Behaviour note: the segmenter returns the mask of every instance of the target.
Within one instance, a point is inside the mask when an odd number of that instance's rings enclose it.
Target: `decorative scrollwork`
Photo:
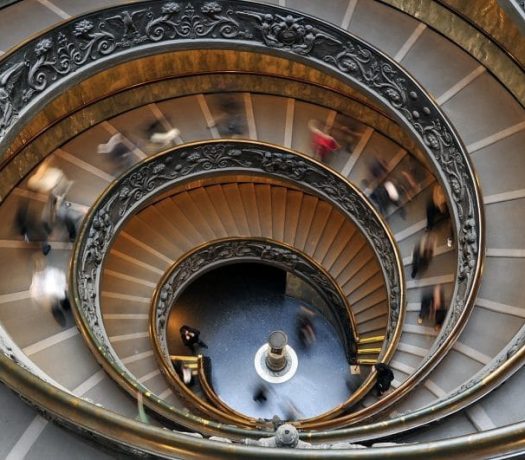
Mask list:
[[[298,16],[263,13],[258,13],[246,11],[240,11],[240,15],[254,18],[259,22],[258,29],[266,46],[274,48],[286,49],[298,54],[305,55],[311,52],[313,48],[318,42],[326,40],[337,44],[341,43],[338,39],[331,35],[322,31],[305,21],[305,18]]]
[[[159,41],[167,38],[171,39],[178,38],[200,38],[208,36],[231,39],[234,38],[251,38],[251,34],[247,31],[242,29],[239,22],[234,19],[234,13],[232,9],[227,8],[225,12],[223,6],[217,2],[207,2],[202,5],[197,13],[195,7],[189,3],[184,7],[175,2],[170,2],[163,5],[161,9],[162,14],[158,17],[154,18],[148,22],[145,29],[147,37],[154,41]]]
[[[339,70],[343,72],[354,76],[357,80],[365,85],[378,91],[394,107],[400,109],[404,109],[408,97],[405,84],[405,80],[397,70],[388,62],[383,62],[374,55],[371,50],[357,44],[348,41],[337,54],[324,56],[324,61],[334,65]]]

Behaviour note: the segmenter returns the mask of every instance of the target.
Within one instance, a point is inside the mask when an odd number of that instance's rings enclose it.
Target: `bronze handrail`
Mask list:
[[[475,459],[492,457],[498,455],[514,454],[525,451],[525,421],[488,431],[437,441],[423,443],[363,449],[345,448],[312,450],[308,449],[284,449],[247,446],[207,440],[177,432],[144,424],[88,402],[49,385],[10,359],[2,348],[0,355],[0,368],[4,383],[25,400],[29,401],[50,419],[57,423],[119,452],[131,456],[145,454],[156,455],[168,458],[179,458],[199,460],[203,458],[218,459],[289,459],[316,460],[357,459],[412,458],[444,459],[458,457]]]
[[[107,338],[100,316],[98,294],[102,262],[120,226],[152,198],[178,183],[183,183],[213,174],[250,173],[263,174],[283,179],[324,198],[354,222],[358,226],[376,254],[383,271],[388,294],[389,320],[381,360],[388,361],[394,352],[400,336],[404,312],[404,276],[401,259],[392,235],[376,211],[368,202],[364,195],[345,179],[315,160],[279,147],[261,143],[231,140],[227,141],[206,141],[180,146],[144,160],[114,182],[100,197],[85,218],[82,230],[76,244],[70,272],[72,297],[76,306],[73,310],[81,331],[100,363],[131,393],[138,391],[147,393],[120,362]],[[176,418],[181,424],[190,414],[165,407],[162,401],[153,395],[146,394],[145,403],[167,418]],[[373,383],[374,371],[353,397],[358,398],[367,392]],[[210,424],[206,422],[202,429],[207,430]]]
[[[246,260],[255,260],[276,266],[286,271],[290,271],[308,281],[315,281],[315,288],[325,301],[340,310],[344,308],[349,317],[351,339],[342,336],[343,342],[351,342],[345,347],[348,354],[358,339],[355,335],[356,327],[351,307],[341,289],[326,269],[307,254],[285,243],[267,238],[257,237],[228,237],[202,244],[178,258],[176,262],[170,266],[158,283],[151,301],[149,329],[155,355],[163,372],[176,387],[198,407],[202,405],[199,399],[183,384],[171,365],[173,358],[169,353],[167,342],[167,327],[169,315],[179,296],[192,281],[211,266],[216,267],[220,265]],[[324,418],[330,415],[335,415],[346,407],[353,405],[364,396],[373,384],[373,377],[369,376],[362,385],[366,389],[355,393],[335,411],[330,411],[312,419]],[[335,312],[336,318],[342,322],[341,312]],[[237,413],[221,402],[221,408],[228,407],[229,411]],[[378,354],[384,350],[379,348]],[[344,329],[340,332],[346,335]]]
[[[445,188],[452,199],[451,206],[459,247],[459,274],[454,295],[454,307],[432,354],[426,362],[426,370],[421,370],[411,383],[424,377],[450,347],[454,338],[458,335],[471,309],[481,270],[481,258],[484,237],[479,192],[469,160],[464,148],[440,110],[412,79],[394,62],[348,33],[311,18],[290,15],[306,32],[285,33],[286,41],[268,35],[268,31],[286,28],[286,23],[279,20],[279,14],[287,11],[272,6],[238,3],[231,0],[218,8],[232,8],[227,18],[235,18],[235,24],[241,24],[249,34],[236,41],[237,36],[220,36],[220,45],[234,44],[247,47],[250,40],[255,47],[298,60],[305,60],[337,75],[342,79],[363,89],[386,105],[416,137],[432,159]],[[5,99],[15,110],[10,110],[4,124],[7,131],[16,133],[15,125],[42,101],[53,96],[60,83],[68,84],[66,77],[71,75],[72,69],[60,69],[53,80],[48,78],[35,87],[25,87],[17,72],[27,71],[17,61],[23,54],[33,75],[43,70],[40,61],[47,62],[58,53],[53,44],[43,39],[37,43],[31,41],[8,56],[1,64],[0,73],[16,80]],[[125,50],[110,51],[102,57],[97,54],[90,58],[91,71],[95,71],[98,63],[131,57],[140,45],[128,39]],[[75,27],[78,34],[75,42],[85,43],[90,33],[87,22],[80,28],[80,20],[73,26],[74,20],[60,26],[48,35],[56,39],[59,30],[69,40]],[[144,7],[145,3],[138,3],[84,16],[90,19],[97,18],[104,21],[108,14],[121,14],[124,10],[129,13]],[[179,15],[182,10],[175,11],[179,6],[160,11],[167,4],[152,1],[147,4],[156,20],[165,15]],[[198,19],[206,21],[218,14],[207,8],[205,13],[203,2],[196,1],[192,8]],[[147,41],[148,45],[140,44],[141,52],[155,49],[160,42]],[[80,62],[73,69],[75,75],[81,78],[84,63]],[[207,35],[203,41],[217,39],[218,36]],[[271,21],[271,27],[266,27],[263,21]],[[9,139],[5,137],[2,144],[4,148]],[[234,28],[232,33],[237,34],[238,30]],[[197,44],[199,39],[193,38]]]

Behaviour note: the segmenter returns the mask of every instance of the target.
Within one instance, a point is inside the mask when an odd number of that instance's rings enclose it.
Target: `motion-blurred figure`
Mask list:
[[[179,330],[183,344],[189,348],[194,353],[197,345],[203,348],[209,348],[200,338],[200,332],[198,329],[192,328],[184,324]]]
[[[357,131],[352,129],[348,126],[336,122],[332,126],[330,132],[337,141],[341,148],[347,151],[347,152],[351,152],[356,144],[358,139],[362,136],[362,132]]]
[[[403,168],[398,174],[398,182],[400,190],[406,201],[412,200],[416,194],[421,190],[415,178],[415,173],[412,164]]]
[[[186,386],[192,386],[194,383],[194,376],[195,372],[193,371],[182,362],[181,361],[177,361],[174,366],[177,373]]]
[[[422,324],[425,319],[433,318],[436,330],[440,329],[446,316],[447,312],[444,296],[444,291],[442,286],[438,284],[431,289],[425,290],[422,297],[420,310],[418,318],[418,324]]]
[[[420,309],[417,322],[418,324],[422,324],[424,320],[429,318],[433,312],[433,289],[424,289],[421,300]]]
[[[120,133],[116,133],[109,139],[107,143],[98,145],[97,149],[97,153],[106,155],[118,170],[122,171],[130,167],[132,163],[132,153],[129,147],[125,144],[123,135]]]
[[[15,219],[15,226],[19,234],[23,237],[26,242],[35,242],[37,241],[41,243],[42,252],[45,256],[50,252],[51,246],[48,242],[48,238],[50,231],[49,225],[42,220],[42,212],[34,201],[31,201],[27,198],[23,198],[16,212]]]
[[[41,194],[46,196],[46,203],[41,213],[41,220],[46,229],[48,234],[51,232],[56,220],[56,211],[57,207],[65,198],[73,183],[66,176],[63,171],[55,167],[51,167],[44,163],[37,170],[29,179],[27,185],[30,190],[36,193]]]
[[[320,121],[311,119],[308,123],[308,127],[311,133],[311,137],[312,147],[315,155],[319,157],[320,161],[325,162],[327,156],[338,149],[340,147],[334,137],[327,133],[322,130],[320,126]]]
[[[383,363],[378,363],[374,365],[377,372],[376,386],[375,387],[377,396],[379,397],[383,394],[389,389],[394,378],[394,374],[389,366]]]
[[[219,112],[215,117],[215,124],[222,135],[232,137],[242,136],[246,132],[246,127],[244,115],[244,106],[234,97],[223,97],[220,99]]]
[[[268,390],[267,386],[263,383],[260,383],[257,387],[254,393],[253,400],[259,404],[262,405],[267,402],[268,396]]]
[[[44,194],[48,196],[51,196],[57,199],[64,199],[73,182],[69,180],[61,169],[47,165],[46,163],[43,163],[29,179],[27,184],[29,189],[34,192]]]
[[[399,192],[396,186],[393,181],[387,180],[378,185],[375,190],[371,193],[370,197],[375,203],[381,214],[386,215],[390,206],[398,206],[400,210],[401,215],[404,219],[405,213],[404,209],[401,205]]]
[[[34,256],[34,270],[31,285],[29,290],[31,298],[35,303],[43,308],[50,310],[55,320],[63,327],[66,325],[65,311],[70,310],[70,305],[67,296],[67,287],[66,276],[64,272],[56,267],[46,266],[44,258],[40,255]]]
[[[449,217],[449,213],[446,201],[446,197],[444,192],[441,186],[436,184],[433,188],[432,194],[432,198],[428,201],[427,206],[427,230],[432,230],[437,223]]]
[[[156,121],[147,129],[147,135],[151,143],[158,144],[164,147],[169,145],[175,141],[180,135],[180,131],[175,128],[170,129],[166,131],[166,130],[160,121]]]
[[[297,315],[296,322],[296,332],[301,345],[303,349],[308,349],[315,343],[316,339],[316,334],[315,327],[312,321],[315,315],[313,311],[304,306],[301,306]]]
[[[447,310],[444,296],[444,288],[440,285],[436,285],[434,288],[433,298],[434,318],[435,329],[440,330],[445,320],[447,314]]]
[[[73,182],[67,178],[63,171],[55,167],[51,167],[44,163],[37,170],[29,179],[27,185],[30,191],[46,196],[46,203],[38,215],[35,204],[30,204],[27,200],[19,209],[17,215],[17,223],[20,232],[27,241],[42,241],[42,250],[45,256],[51,248],[47,241],[48,235],[52,232],[56,222],[64,218],[64,212],[58,213]],[[68,222],[68,230],[73,230]],[[73,237],[77,234],[75,230]]]
[[[56,216],[57,222],[61,224],[67,229],[68,235],[70,241],[75,241],[79,224],[85,214],[73,208],[71,202],[67,201],[62,201],[57,208],[56,212]]]
[[[368,167],[371,178],[376,184],[381,181],[386,177],[387,171],[387,167],[386,163],[383,159],[379,158],[374,158],[368,163]]]
[[[419,272],[420,273],[424,272],[428,267],[432,259],[434,252],[436,243],[436,239],[434,232],[430,231],[425,233],[415,246],[413,251],[412,262],[412,266],[411,277],[415,278]]]

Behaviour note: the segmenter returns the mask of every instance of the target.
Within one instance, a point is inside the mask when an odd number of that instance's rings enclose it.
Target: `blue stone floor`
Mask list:
[[[359,376],[351,376],[342,345],[334,327],[319,313],[313,320],[318,340],[307,350],[302,348],[295,331],[296,316],[302,301],[284,295],[284,278],[278,278],[285,273],[269,266],[242,263],[223,267],[207,273],[190,285],[176,303],[169,318],[168,332],[170,353],[187,355],[191,352],[182,344],[178,330],[183,323],[201,330],[201,339],[210,347],[201,352],[211,358],[213,387],[222,400],[235,410],[255,418],[270,418],[276,415],[283,419],[309,418],[329,410],[346,400],[350,394],[348,382],[352,379],[350,388],[357,388]],[[254,365],[255,353],[267,340],[270,333],[278,328],[288,333],[288,342],[297,353],[299,362],[298,369],[294,377],[287,382],[276,384],[267,383],[268,395],[266,404],[259,404],[252,400],[256,389],[263,381],[256,373]]]

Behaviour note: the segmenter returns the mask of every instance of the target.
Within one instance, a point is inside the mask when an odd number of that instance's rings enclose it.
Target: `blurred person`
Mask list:
[[[313,311],[308,308],[304,306],[301,306],[297,315],[296,320],[296,332],[300,343],[303,349],[308,349],[315,343],[316,339],[316,332],[315,327],[312,320],[315,315]]]
[[[387,193],[388,199],[390,204],[394,206],[398,207],[403,210],[401,203],[400,195],[399,190],[397,185],[394,181],[390,180],[386,180],[383,184],[384,187]]]
[[[362,132],[357,131],[350,128],[340,123],[334,123],[331,129],[331,132],[337,140],[341,147],[342,148],[349,152],[352,151],[357,142],[357,140],[362,136]],[[334,134],[337,133],[337,136]]]
[[[314,153],[320,160],[322,162],[326,161],[326,157],[333,152],[340,148],[339,144],[337,142],[334,137],[323,131],[320,127],[320,121],[312,119],[308,123],[308,127],[311,133],[311,137],[312,147]]]
[[[424,320],[428,319],[432,316],[434,312],[433,299],[433,289],[426,288],[423,292],[421,299],[419,315],[417,320],[418,324],[422,324]]]
[[[54,167],[52,167],[45,163],[43,163],[29,179],[27,183],[28,188],[32,191],[54,197],[56,199],[63,199],[66,195],[72,185],[72,181],[69,180],[61,169]]]
[[[369,173],[373,181],[378,182],[382,181],[386,177],[387,173],[387,166],[385,160],[378,158],[373,158],[368,164]]]
[[[147,130],[147,135],[151,143],[158,144],[164,147],[174,142],[180,135],[180,130],[173,128],[166,130],[162,123],[159,121],[155,121]]]
[[[260,405],[262,405],[266,403],[268,398],[268,388],[265,383],[260,383],[256,388],[252,399]]]
[[[411,278],[416,278],[417,274],[425,271],[428,267],[433,257],[436,244],[436,238],[433,231],[425,232],[415,246],[413,252]]]
[[[394,182],[390,180],[387,180],[382,183],[380,183],[370,195],[370,197],[375,203],[381,214],[386,215],[390,206],[395,206],[399,208],[400,215],[404,220],[406,211],[401,204],[399,192]]]
[[[186,363],[179,361],[177,361],[174,365],[174,367],[177,373],[183,382],[183,383],[189,387],[191,387],[194,383],[194,376],[196,372],[193,371],[184,364]]]
[[[35,303],[45,309],[50,310],[55,320],[63,327],[66,325],[66,318],[64,312],[70,310],[70,304],[67,295],[67,287],[66,276],[64,272],[56,267],[46,266],[44,257],[37,255],[34,258],[34,268],[31,285],[29,289],[31,298]]]
[[[416,181],[415,176],[413,169],[410,164],[410,166],[404,168],[399,172],[398,177],[398,182],[401,193],[405,197],[405,201],[409,201],[413,199],[415,195],[420,191],[419,186]]]
[[[56,216],[57,222],[63,225],[66,229],[68,233],[69,240],[73,242],[76,238],[79,225],[84,215],[83,213],[73,208],[71,202],[67,201],[62,201],[58,206],[56,212]]]
[[[428,200],[426,214],[427,212],[427,230],[432,230],[437,223],[449,217],[449,213],[446,201],[446,197],[442,187],[437,184],[433,188],[432,195],[431,199]]]
[[[209,348],[200,338],[200,332],[199,330],[186,325],[183,325],[179,330],[183,344],[189,348],[194,353],[197,345],[203,348]]]
[[[444,295],[444,288],[439,284],[430,289],[426,289],[424,292],[422,297],[420,310],[418,318],[418,324],[422,324],[423,320],[431,318],[433,319],[436,330],[440,329],[446,316],[447,312]]]
[[[46,196],[46,203],[41,212],[41,220],[46,229],[47,233],[51,233],[56,219],[56,210],[57,204],[61,203],[72,186],[73,182],[69,180],[61,169],[50,166],[44,162],[29,179],[27,183],[28,189],[32,191]]]
[[[374,365],[377,372],[376,386],[375,384],[376,393],[378,397],[382,396],[390,387],[394,377],[393,371],[391,369],[387,364],[382,363],[378,363]]]
[[[28,198],[22,198],[15,213],[15,227],[18,233],[23,237],[26,242],[40,242],[43,255],[47,255],[51,251],[51,246],[48,242],[48,238],[50,231],[49,225],[43,222],[42,217],[42,213],[38,206],[38,203]]]
[[[434,319],[434,326],[436,331],[440,330],[445,320],[448,310],[445,302],[444,293],[444,288],[440,285],[436,285],[434,288],[433,297]]]
[[[124,137],[121,133],[116,133],[110,137],[107,143],[98,145],[97,149],[97,153],[106,155],[117,169],[120,171],[124,170],[130,167],[132,163],[132,152],[128,145],[126,145]]]
[[[237,137],[243,135],[246,130],[244,115],[244,106],[234,97],[221,97],[219,107],[220,113],[215,116],[215,123],[220,131],[226,136]]]

